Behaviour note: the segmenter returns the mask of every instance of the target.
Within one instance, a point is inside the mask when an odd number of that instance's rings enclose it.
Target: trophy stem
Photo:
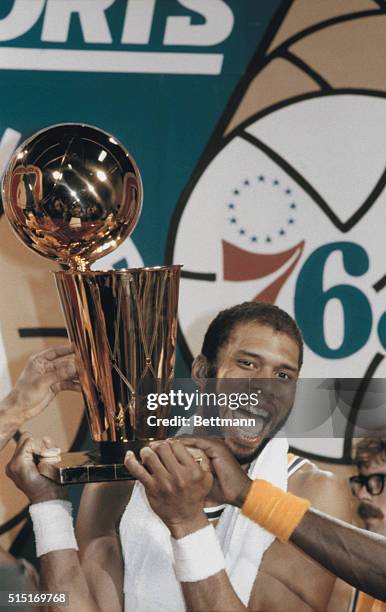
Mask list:
[[[98,449],[83,456],[77,473],[68,453],[62,467],[56,466],[55,479],[61,482],[89,482],[99,480],[117,480],[131,478],[124,466],[124,458],[127,450],[132,450],[138,455],[140,448],[154,440],[167,438],[167,427],[149,423],[164,422],[169,413],[169,406],[161,406],[150,412],[147,405],[149,393],[160,395],[170,390],[173,381],[176,349],[178,292],[181,266],[162,266],[162,267],[107,271],[55,271],[55,278],[70,338],[74,345],[80,380],[92,438]],[[149,416],[157,418],[150,421]]]

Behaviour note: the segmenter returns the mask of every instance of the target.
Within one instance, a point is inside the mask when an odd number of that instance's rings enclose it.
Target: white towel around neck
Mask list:
[[[150,507],[143,487],[138,481],[134,487],[131,498],[123,514],[120,525],[120,536],[124,562],[125,612],[184,612],[186,609],[181,587],[174,574],[173,559],[169,530]],[[242,515],[239,509],[231,506],[226,506],[216,527],[216,532],[224,554],[227,574],[235,591],[242,602],[247,606],[255,579],[264,553],[274,540],[274,536]],[[248,474],[252,479],[261,478],[286,491],[288,476],[288,464],[287,459],[288,443],[285,437],[274,437],[266,446],[260,455],[250,466]]]

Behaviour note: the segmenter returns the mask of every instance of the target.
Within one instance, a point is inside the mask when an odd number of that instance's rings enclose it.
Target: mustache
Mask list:
[[[381,509],[375,506],[371,503],[366,501],[364,501],[359,504],[357,511],[358,515],[364,520],[371,518],[378,519],[384,519],[384,514]]]

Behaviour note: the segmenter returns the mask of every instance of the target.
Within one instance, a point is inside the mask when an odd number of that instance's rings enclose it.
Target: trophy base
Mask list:
[[[139,457],[139,452],[141,448],[148,445],[152,440],[144,441],[132,441],[124,444],[114,443],[101,443],[99,451],[68,452],[61,455],[59,460],[54,460],[47,458],[41,458],[37,466],[41,474],[61,485],[80,484],[96,482],[113,481],[136,480],[125,468],[124,461],[125,451],[130,449]],[[186,448],[205,471],[211,471],[210,463],[207,457],[200,450],[188,446]]]
[[[134,478],[124,466],[124,457],[126,450],[132,450],[138,456],[140,448],[147,445],[150,441],[133,441],[129,443],[122,444],[118,443],[101,443],[98,450],[63,453],[58,461],[45,458],[40,460],[38,464],[38,469],[41,474],[50,479],[62,485],[73,484],[81,484],[95,482],[111,481],[134,480]]]

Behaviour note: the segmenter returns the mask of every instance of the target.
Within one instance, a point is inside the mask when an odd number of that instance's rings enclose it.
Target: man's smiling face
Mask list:
[[[371,494],[363,485],[359,490],[357,496],[360,502],[358,508],[358,513],[365,523],[366,529],[386,536],[386,487],[384,483],[378,488],[382,491],[378,494]],[[361,465],[359,469],[359,474],[366,477],[373,475],[380,475],[376,477],[379,481],[383,474],[386,478],[386,462],[381,460],[372,460],[365,465]]]
[[[247,427],[236,427],[224,428],[226,444],[241,463],[250,462],[258,453],[263,440],[279,428],[285,422],[293,405],[299,369],[299,347],[295,339],[283,332],[276,331],[269,326],[252,321],[237,323],[232,330],[228,340],[219,350],[216,361],[217,393],[228,392],[232,385],[232,391],[258,393],[258,406],[250,405],[233,410],[227,407],[219,408],[219,417],[224,418],[254,418],[254,425]],[[240,379],[233,385],[228,379]]]

